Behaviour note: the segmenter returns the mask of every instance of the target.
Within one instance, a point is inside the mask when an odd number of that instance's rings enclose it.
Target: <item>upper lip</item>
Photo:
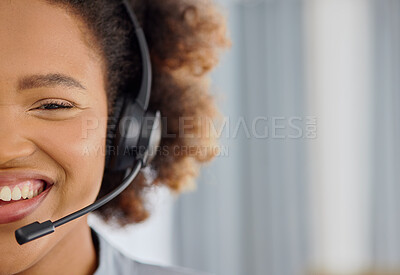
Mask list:
[[[35,179],[37,180],[41,180],[47,183],[47,187],[55,182],[53,178],[52,177],[40,172],[34,171],[26,171],[28,170],[20,171],[1,171],[0,169],[0,186],[5,186],[11,183],[19,182],[27,180],[31,180]]]

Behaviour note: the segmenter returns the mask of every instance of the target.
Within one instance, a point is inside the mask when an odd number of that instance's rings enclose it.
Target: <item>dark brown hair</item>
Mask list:
[[[160,110],[164,119],[164,131],[169,136],[163,136],[159,152],[151,164],[150,173],[141,172],[131,185],[118,197],[97,211],[106,221],[112,218],[121,225],[143,221],[148,217],[145,196],[146,190],[157,185],[164,185],[176,192],[192,187],[197,176],[200,163],[211,160],[216,155],[217,150],[208,150],[216,147],[216,136],[209,131],[205,134],[206,122],[215,118],[218,114],[213,98],[209,93],[209,80],[207,75],[217,64],[220,50],[226,48],[229,44],[226,32],[225,20],[212,0],[136,0],[131,2],[148,42],[153,68],[153,86],[149,109]],[[140,83],[140,68],[141,61],[133,33],[132,25],[120,0],[45,0],[53,4],[60,5],[81,19],[84,24],[82,30],[86,43],[100,54],[105,64],[105,78],[109,115],[111,115],[113,103],[118,93],[136,90]],[[112,189],[120,182],[120,178],[113,178],[105,181],[101,187],[99,197]],[[190,130],[181,133],[179,120],[181,117],[192,118]],[[190,146],[191,150],[179,150]]]

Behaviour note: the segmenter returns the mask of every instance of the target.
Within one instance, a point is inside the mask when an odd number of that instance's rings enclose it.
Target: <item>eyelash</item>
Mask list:
[[[53,100],[54,101],[49,101],[37,108],[36,109],[40,110],[44,110],[51,111],[63,109],[70,109],[74,107],[74,105],[72,104],[61,101]],[[57,107],[55,108],[46,108],[50,106]]]

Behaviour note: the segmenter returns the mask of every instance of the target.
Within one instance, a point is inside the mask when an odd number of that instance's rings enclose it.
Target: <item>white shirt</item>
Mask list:
[[[98,248],[99,258],[99,266],[93,275],[210,275],[205,273],[204,273],[185,268],[169,266],[162,266],[147,264],[137,261],[125,255],[114,247],[91,227],[93,241]]]

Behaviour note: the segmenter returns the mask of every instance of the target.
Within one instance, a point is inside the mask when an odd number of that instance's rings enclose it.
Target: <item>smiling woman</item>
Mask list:
[[[123,256],[88,226],[86,217],[75,220],[59,228],[56,233],[20,246],[15,242],[14,230],[35,221],[56,220],[88,205],[120,184],[122,174],[108,178],[104,176],[105,154],[99,154],[99,148],[105,149],[109,117],[114,114],[115,101],[125,93],[137,93],[140,85],[141,63],[138,47],[132,35],[134,30],[122,1],[108,0],[87,1],[63,0],[17,0],[0,2],[0,94],[0,221],[0,274],[189,274],[188,270],[145,265]],[[216,136],[198,136],[204,125],[193,125],[189,134],[179,135],[179,117],[186,116],[213,118],[218,113],[208,92],[207,73],[218,63],[218,51],[229,45],[223,19],[212,2],[205,0],[164,0],[140,1],[131,1],[148,41],[154,76],[149,109],[160,111],[166,119],[163,125],[167,133],[176,134],[162,139],[163,154],[156,155],[151,167],[154,175],[150,180],[141,173],[122,194],[99,210],[98,214],[107,221],[115,221],[122,225],[143,221],[147,218],[144,195],[151,186],[163,184],[178,192],[194,181],[199,163],[210,160],[216,153],[196,154],[185,151],[177,153],[175,148],[189,146],[202,148],[214,145]],[[89,121],[97,121],[96,125],[83,135],[81,127]]]

